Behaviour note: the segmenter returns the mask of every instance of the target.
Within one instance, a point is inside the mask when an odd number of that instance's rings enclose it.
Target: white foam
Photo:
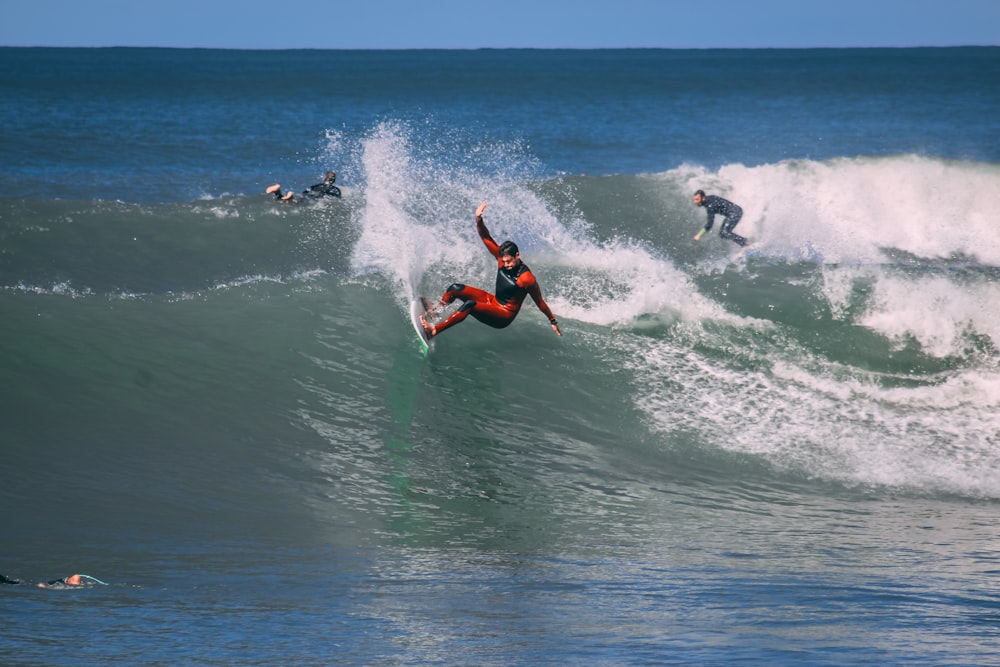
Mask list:
[[[729,198],[744,209],[739,232],[752,238],[762,251],[791,260],[818,258],[827,263],[876,263],[884,260],[883,248],[891,248],[925,258],[970,257],[983,264],[1000,267],[1000,235],[996,234],[997,220],[988,196],[1000,191],[1000,165],[944,160],[921,156],[907,155],[887,157],[841,158],[827,161],[793,160],[760,166],[726,165],[714,173],[688,164],[666,173],[665,177],[691,192],[698,188]]]
[[[661,341],[633,341],[632,365],[636,387],[635,401],[656,431],[698,433],[706,446],[756,455],[781,468],[850,484],[884,485],[926,492],[945,492],[1000,499],[1000,374],[985,369],[958,371],[913,387],[813,359],[797,351],[759,371],[732,368]]]
[[[733,316],[699,292],[686,272],[641,244],[623,238],[597,242],[586,221],[572,211],[556,210],[522,174],[520,147],[482,146],[503,169],[488,175],[412,146],[407,128],[389,122],[374,129],[361,146],[365,204],[359,216],[361,236],[353,257],[355,271],[384,275],[399,286],[401,305],[412,295],[458,280],[491,289],[495,272],[474,229],[473,212],[481,200],[488,199],[487,224],[497,240],[515,239],[558,317],[586,324],[633,372],[634,402],[656,432],[697,434],[705,446],[760,456],[777,467],[850,484],[872,484],[1000,498],[1000,372],[988,364],[927,377],[893,377],[824,360],[772,330],[768,322]],[[927,257],[976,256],[981,261],[1000,262],[1000,251],[971,241],[990,230],[975,203],[944,193],[1000,190],[995,170],[906,156],[891,158],[784,163],[761,167],[727,166],[715,174],[690,166],[667,175],[690,189],[715,190],[741,204],[746,212],[740,231],[759,240],[764,252],[793,261],[825,262],[821,290],[835,319],[851,319],[895,341],[915,340],[931,355],[965,354],[970,334],[1000,342],[999,289],[975,273],[950,273],[946,264],[928,262],[929,270],[898,266],[883,247]],[[648,316],[685,323],[665,337],[643,335],[637,322]],[[858,305],[857,280],[866,285]]]
[[[588,224],[573,213],[557,212],[518,175],[530,171],[531,165],[517,166],[520,147],[484,146],[507,171],[489,176],[458,166],[449,166],[437,156],[420,157],[408,140],[407,129],[395,124],[382,124],[365,140],[362,158],[366,181],[366,203],[360,219],[362,235],[353,255],[356,271],[375,270],[399,283],[402,298],[458,280],[491,290],[496,270],[485,254],[473,224],[475,207],[484,199],[489,201],[485,220],[496,241],[513,239],[542,285],[544,297],[559,317],[602,325],[627,324],[644,315],[660,315],[670,319],[698,320],[705,317],[728,317],[720,307],[700,295],[684,272],[635,243],[620,240],[598,243],[588,234]]]
[[[953,161],[911,155],[884,157],[842,158],[822,162],[798,160],[760,166],[726,165],[714,173],[687,165],[665,175],[691,191],[699,187],[732,199],[745,209],[739,232],[754,238],[756,252],[790,261],[806,261],[824,264],[822,292],[835,319],[858,317],[857,323],[887,337],[900,348],[915,340],[924,353],[938,357],[975,355],[975,339],[988,339],[993,348],[1000,349],[1000,289],[989,272],[1000,263],[1000,240],[996,216],[984,199],[984,193],[1000,192],[1000,165]],[[866,304],[853,304],[858,279],[874,286]]]
[[[1000,349],[1000,285],[989,282],[964,284],[945,277],[907,278],[888,276],[878,280],[867,312],[860,322],[902,345],[911,337],[917,341],[925,353],[939,357],[966,354],[972,335],[989,338],[995,348]]]

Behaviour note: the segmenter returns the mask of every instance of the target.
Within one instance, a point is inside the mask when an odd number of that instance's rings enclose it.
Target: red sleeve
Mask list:
[[[555,318],[547,304],[542,297],[541,290],[533,273],[530,270],[523,273],[518,279],[518,285],[526,290],[542,313],[548,318],[550,322],[554,322]]]
[[[476,222],[477,230],[482,240],[493,256],[499,260],[499,245],[492,237],[483,220],[482,216],[476,216]]]

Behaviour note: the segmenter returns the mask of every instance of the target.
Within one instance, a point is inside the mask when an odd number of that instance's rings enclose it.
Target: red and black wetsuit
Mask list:
[[[456,283],[448,287],[441,298],[441,303],[448,304],[456,299],[463,300],[463,305],[435,327],[435,336],[444,330],[461,322],[471,314],[476,320],[495,328],[503,328],[509,325],[516,317],[526,296],[530,295],[537,306],[548,318],[551,323],[555,323],[555,317],[542,297],[541,290],[534,275],[521,260],[512,269],[506,269],[500,257],[500,247],[489,233],[481,216],[476,217],[477,230],[486,247],[497,260],[498,268],[494,295],[480,289]]]

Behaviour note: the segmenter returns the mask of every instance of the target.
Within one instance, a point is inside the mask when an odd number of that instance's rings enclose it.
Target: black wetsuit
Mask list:
[[[747,242],[746,238],[736,234],[732,230],[740,220],[743,214],[741,207],[726,199],[713,195],[704,196],[702,205],[707,211],[707,221],[704,228],[706,232],[711,230],[716,213],[726,218],[720,226],[720,238],[732,240],[741,246],[745,246]]]
[[[79,583],[71,583],[67,580],[71,577],[65,577],[36,585],[41,588],[58,589],[62,589],[79,588],[97,583],[102,583],[86,575],[79,575],[80,578]],[[20,585],[25,583],[15,578],[11,578],[4,575],[0,574],[0,584]]]
[[[315,184],[303,191],[303,195],[313,198],[321,198],[327,196],[341,198],[341,190],[331,182],[325,182],[323,183]]]

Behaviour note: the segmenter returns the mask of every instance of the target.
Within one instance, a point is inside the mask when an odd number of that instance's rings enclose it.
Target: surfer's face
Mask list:
[[[703,196],[699,194],[695,194],[693,197],[694,202],[697,206],[701,206],[704,201],[704,200]]]
[[[504,267],[509,270],[517,266],[520,261],[519,252],[516,256],[508,255],[501,255],[500,260]]]

